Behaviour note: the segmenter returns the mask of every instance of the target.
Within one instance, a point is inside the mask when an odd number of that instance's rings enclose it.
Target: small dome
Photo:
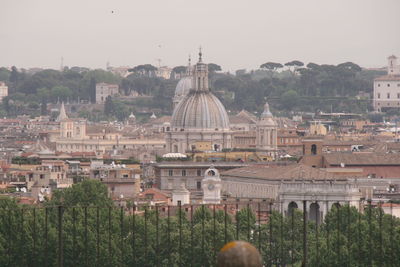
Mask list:
[[[154,113],[154,111],[150,117],[152,119],[156,119],[157,117]]]
[[[188,94],[192,87],[192,78],[189,76],[188,76],[181,79],[180,80],[177,85],[175,91],[175,96],[173,97],[182,97],[182,98]]]
[[[213,130],[229,130],[229,117],[224,107],[218,98],[209,91],[191,91],[178,105],[174,110],[172,117],[171,126],[173,129],[177,128],[178,130],[183,129],[188,130],[192,129]]]
[[[136,117],[135,116],[131,111],[131,114],[129,116],[130,119],[135,119]]]
[[[277,124],[273,117],[272,113],[270,111],[268,102],[266,102],[264,106],[264,110],[262,114],[261,115],[260,121],[258,123],[259,125],[268,126],[277,126]]]

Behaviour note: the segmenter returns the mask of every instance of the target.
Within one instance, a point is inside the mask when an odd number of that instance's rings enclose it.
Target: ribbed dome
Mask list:
[[[187,95],[192,87],[192,78],[189,76],[185,77],[183,77],[178,83],[175,90],[175,97],[182,97],[182,98]]]
[[[173,130],[177,129],[179,132],[181,129],[188,130],[192,129],[211,130],[215,131],[217,128],[218,131],[229,130],[229,119],[226,111],[224,107],[217,97],[213,95],[210,91],[199,91],[191,90],[189,94],[178,104],[174,110],[172,117],[171,126]]]

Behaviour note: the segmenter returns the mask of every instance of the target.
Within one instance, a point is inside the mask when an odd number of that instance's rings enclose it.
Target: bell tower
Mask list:
[[[396,75],[400,74],[399,66],[397,64],[397,57],[393,55],[392,55],[388,57],[388,75]]]
[[[323,153],[322,149],[323,145],[323,137],[321,136],[310,136],[308,137],[303,139],[302,144],[303,142],[303,156],[301,160],[301,163],[312,167],[321,168],[323,164]]]
[[[256,126],[256,146],[257,150],[266,152],[275,159],[277,148],[277,124],[273,117],[272,113],[270,111],[268,102],[266,102],[264,106],[264,110]]]
[[[219,204],[221,200],[221,189],[222,185],[220,177],[219,171],[212,166],[210,168],[205,171],[205,175],[202,181],[203,197],[203,204]]]

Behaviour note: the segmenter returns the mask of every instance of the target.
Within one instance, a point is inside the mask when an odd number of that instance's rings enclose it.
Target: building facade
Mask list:
[[[124,165],[107,164],[103,164],[103,162],[92,162],[90,172],[90,178],[95,179],[100,181],[107,186],[109,195],[112,199],[119,198],[121,199],[126,198],[132,198],[137,196],[140,192],[140,176],[141,170],[139,169],[129,168]]]
[[[5,83],[5,82],[0,81],[0,102],[4,97],[8,96],[8,87]]]
[[[383,109],[394,108],[400,108],[400,65],[398,65],[396,56],[392,55],[388,59],[387,75],[376,78],[374,81],[373,108],[374,106],[375,111],[382,111]]]
[[[96,85],[96,102],[97,104],[101,104],[105,103],[106,99],[108,96],[112,96],[118,94],[119,90],[119,86],[116,84],[98,83]]]

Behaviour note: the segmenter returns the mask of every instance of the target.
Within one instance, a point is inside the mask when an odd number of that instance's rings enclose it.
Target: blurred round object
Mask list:
[[[262,267],[262,259],[260,254],[256,248],[248,242],[240,241],[233,241],[226,244],[220,251],[218,255],[217,262],[217,267]]]

